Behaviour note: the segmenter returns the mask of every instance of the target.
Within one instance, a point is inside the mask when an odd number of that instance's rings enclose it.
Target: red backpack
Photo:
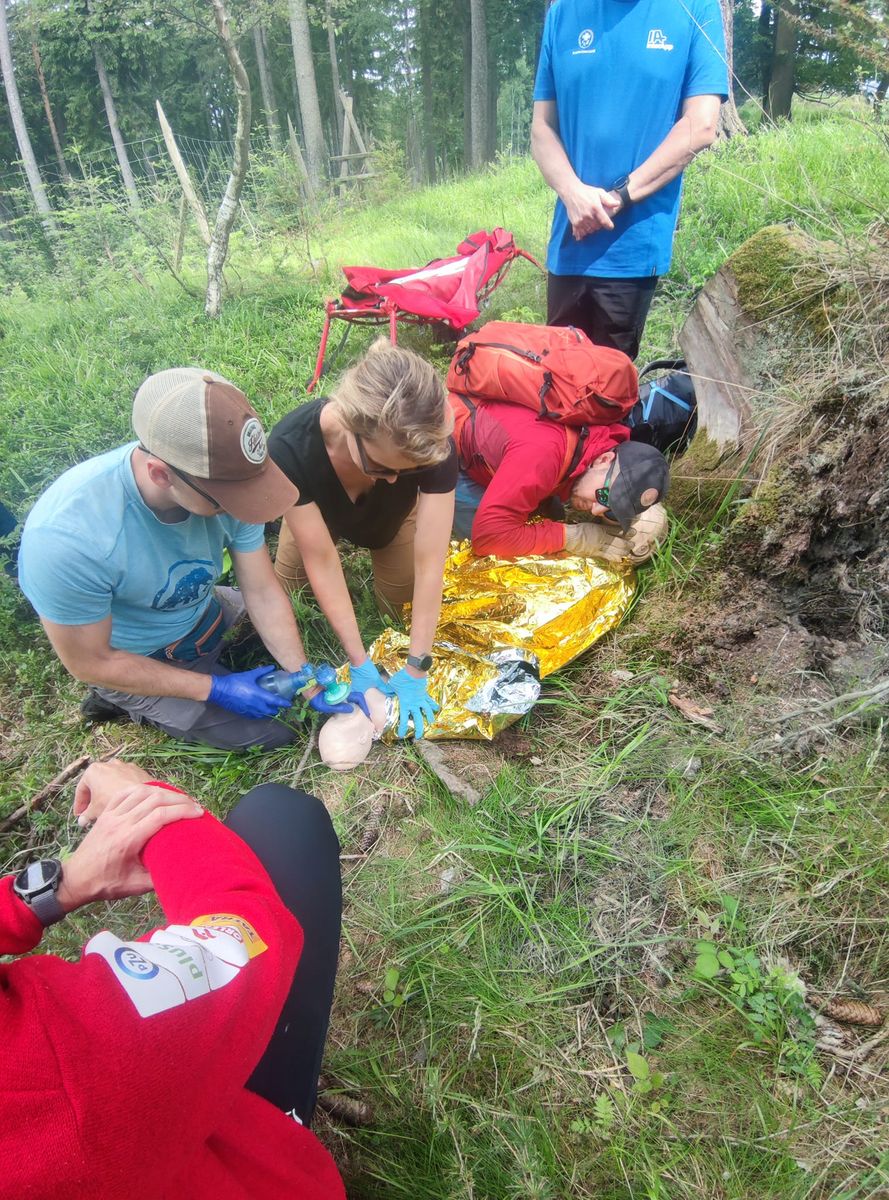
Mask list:
[[[571,426],[612,424],[620,421],[639,400],[637,371],[629,357],[619,350],[592,344],[586,334],[573,327],[555,327],[495,321],[459,340],[445,381],[449,390],[479,400],[496,400],[518,404],[536,411],[540,418]]]

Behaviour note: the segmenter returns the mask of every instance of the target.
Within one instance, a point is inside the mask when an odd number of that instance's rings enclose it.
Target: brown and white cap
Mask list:
[[[257,415],[242,392],[229,381],[211,371],[182,367],[164,370],[150,376],[138,387],[133,406],[132,424],[143,448],[181,473],[220,504],[225,511],[240,520],[258,524],[278,518],[298,500],[298,490],[269,457],[265,432]]]

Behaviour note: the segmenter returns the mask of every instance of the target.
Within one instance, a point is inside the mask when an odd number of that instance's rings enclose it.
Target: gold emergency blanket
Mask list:
[[[445,566],[443,604],[432,652],[434,662],[429,674],[429,692],[442,706],[426,736],[432,740],[463,739],[489,740],[521,714],[511,711],[473,711],[467,705],[484,685],[496,680],[502,669],[488,657],[513,648],[538,665],[541,679],[567,664],[619,623],[630,604],[636,588],[635,572],[628,566],[615,566],[583,557],[527,557],[509,560],[473,555],[468,542],[453,544]],[[391,674],[403,666],[409,638],[401,632],[389,628],[369,648],[372,659]]]

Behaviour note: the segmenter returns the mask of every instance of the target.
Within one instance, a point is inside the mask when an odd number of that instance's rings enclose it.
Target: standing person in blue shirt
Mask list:
[[[246,612],[271,656],[285,669],[296,673],[307,661],[289,600],[278,582],[264,540],[264,523],[282,515],[298,498],[298,491],[269,458],[264,429],[242,392],[219,375],[193,368],[174,368],[151,375],[136,392],[132,424],[139,440],[72,467],[39,498],[26,521],[19,557],[19,583],[38,614],[55,652],[72,675],[92,686],[82,711],[93,720],[124,715],[156,726],[178,738],[228,749],[281,747],[294,739],[294,730],[273,718],[291,703],[259,685],[271,665],[233,674],[220,664],[224,631]],[[241,589],[214,587],[228,548]],[[318,711],[351,711],[351,705],[332,708],[318,691],[309,702]]]
[[[720,106],[728,87],[722,19],[718,0],[556,0],[547,13],[534,92],[531,151],[547,183],[557,194],[548,253],[548,323],[582,328],[594,343],[611,346],[635,358],[658,278],[669,269],[680,200],[682,170],[715,139]]]

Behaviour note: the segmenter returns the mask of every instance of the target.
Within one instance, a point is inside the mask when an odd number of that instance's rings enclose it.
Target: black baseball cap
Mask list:
[[[610,512],[626,532],[634,518],[651,506],[641,502],[641,497],[651,488],[658,492],[654,504],[664,499],[669,489],[669,467],[663,454],[654,447],[641,442],[627,441],[617,446],[615,451],[619,472],[609,485],[608,507]]]

